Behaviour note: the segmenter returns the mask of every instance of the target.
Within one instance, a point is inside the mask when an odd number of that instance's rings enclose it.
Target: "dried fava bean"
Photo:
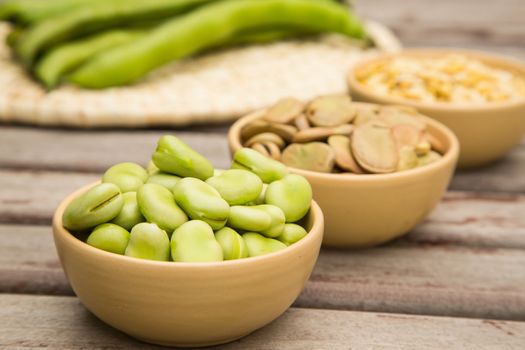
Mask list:
[[[283,139],[278,135],[274,133],[269,132],[265,132],[253,136],[245,142],[245,146],[250,147],[254,144],[257,143],[261,143],[270,142],[275,144],[282,148],[286,145]]]
[[[118,186],[122,192],[134,192],[145,183],[148,177],[147,171],[142,167],[135,163],[127,162],[117,164],[109,168],[104,174],[102,178],[102,182],[107,183],[112,183]]]
[[[135,225],[131,231],[129,241],[125,251],[125,255],[137,258],[162,261],[168,261],[170,254],[170,241],[167,233],[163,230],[153,223],[142,223]]]
[[[406,145],[402,147],[401,147],[399,151],[399,159],[397,167],[397,171],[401,171],[410,169],[414,168],[418,166],[418,157],[415,150],[413,146]]]
[[[291,144],[283,151],[281,159],[282,163],[290,167],[314,171],[327,173],[331,172],[334,166],[335,158],[335,153],[329,145],[319,142],[310,142],[312,143],[300,144]]]
[[[160,170],[183,177],[194,177],[203,180],[213,176],[214,169],[210,161],[201,155],[175,136],[167,135],[160,138],[155,152],[152,157],[154,163]]]
[[[224,226],[229,216],[230,207],[217,190],[206,182],[195,178],[188,177],[180,180],[174,187],[173,192],[176,203],[187,213],[189,217],[195,220],[202,220],[211,226],[213,230],[218,230]]]
[[[235,229],[247,231],[252,231],[259,232],[267,230],[271,227],[273,220],[271,216],[267,211],[262,209],[257,206],[232,206],[230,209],[230,214],[227,225]]]
[[[92,232],[88,237],[86,243],[94,247],[110,252],[123,255],[128,244],[130,234],[127,230],[117,225],[109,223],[107,223],[96,226]]]
[[[278,207],[274,205],[266,204],[258,205],[257,208],[263,210],[270,215],[271,221],[270,226],[266,229],[259,232],[266,237],[274,238],[278,236],[283,232],[284,226],[286,219],[283,211]]]
[[[267,157],[270,157],[271,159],[271,156],[268,149],[262,144],[260,143],[256,143],[251,146],[251,148],[254,150]]]
[[[418,167],[424,166],[433,163],[443,157],[438,153],[434,151],[430,151],[429,153],[424,156],[418,158]]]
[[[418,157],[419,157],[423,156],[429,153],[431,149],[431,146],[429,142],[427,141],[422,141],[415,146],[415,151]]]
[[[276,239],[284,243],[288,246],[293,244],[297,242],[303,238],[307,235],[307,231],[301,226],[293,223],[289,223],[284,225],[283,232]]]
[[[257,233],[253,232],[250,232],[243,234],[242,238],[243,238],[246,244],[248,251],[248,255],[251,257],[259,256],[279,251],[288,247],[284,243],[275,239],[265,237]]]
[[[423,136],[423,140],[428,142],[429,143],[430,143],[432,149],[441,154],[445,154],[446,150],[446,148],[442,141],[437,138],[427,131],[428,132],[425,132]]]
[[[155,171],[157,172],[151,173],[146,182],[147,184],[152,183],[160,185],[164,187],[165,187],[171,191],[175,185],[181,178],[178,176],[160,171]]]
[[[308,129],[302,130],[295,134],[293,138],[293,142],[298,143],[302,143],[316,141],[321,141],[326,139],[332,135],[345,135],[349,136],[353,132],[354,128],[353,125],[348,124],[344,124],[339,126],[328,128],[330,127],[313,127]]]
[[[223,260],[223,251],[221,245],[216,241],[212,228],[206,222],[199,220],[191,220],[178,227],[173,233],[171,239],[171,255],[174,262],[214,262]]]
[[[376,118],[379,112],[380,108],[380,107],[376,106],[372,106],[358,105],[360,106],[356,106],[356,116],[353,121],[353,126],[357,127],[366,123]]]
[[[205,182],[214,188],[229,205],[241,205],[256,200],[259,196],[262,190],[263,186],[262,180],[256,175],[250,171],[238,169],[231,169],[223,172],[219,175],[210,178]]]
[[[297,128],[291,125],[274,123],[270,123],[267,121],[260,119],[256,119],[241,129],[241,135],[243,140],[246,140],[257,134],[265,132],[271,132],[277,134],[287,142],[290,142],[297,131]]]
[[[137,200],[141,213],[148,221],[156,224],[162,229],[170,233],[175,229],[188,220],[186,213],[178,206],[171,191],[160,185],[151,183],[153,184],[144,184],[137,192]]]
[[[277,123],[286,124],[290,123],[293,119],[301,113],[304,107],[304,104],[296,98],[284,98],[279,100],[276,104],[269,108],[265,116],[264,117],[267,121]]]
[[[394,126],[402,124],[406,124],[411,125],[421,131],[425,130],[426,126],[425,122],[420,117],[416,110],[410,107],[400,106],[385,106],[380,109],[376,119],[378,119],[389,126]]]
[[[242,169],[251,171],[261,178],[264,183],[270,183],[276,180],[283,178],[288,172],[285,166],[279,162],[264,156],[256,151],[248,148],[240,148],[234,155],[232,165],[231,167],[235,169]]]
[[[67,229],[75,231],[87,229],[109,221],[116,217],[122,209],[123,203],[123,199],[119,187],[111,183],[101,183],[91,188],[84,193],[74,199],[66,208],[63,214],[63,226]]]
[[[274,205],[280,208],[283,212],[285,214],[286,222],[296,222],[305,216],[309,209],[312,199],[312,189],[308,181],[302,176],[294,174],[289,174],[281,180],[275,181],[268,185],[265,196],[265,202],[268,204]]]
[[[132,227],[141,222],[145,222],[145,219],[140,211],[137,200],[137,196],[136,192],[127,192],[122,195],[123,199],[123,205],[121,210],[117,216],[111,221],[112,223],[120,226],[128,231],[132,229]]]
[[[352,139],[352,151],[355,158],[359,165],[366,170],[373,173],[388,173],[396,171],[398,160],[398,156],[394,139],[388,127],[374,122],[370,122],[355,129]]]
[[[275,143],[271,142],[265,142],[261,144],[267,149],[269,154],[272,159],[279,161],[281,158],[281,151],[279,147]]]
[[[405,146],[415,146],[420,143],[423,135],[422,132],[412,125],[408,124],[399,124],[391,127],[392,135],[395,141],[398,150]]]
[[[294,119],[294,124],[297,128],[299,131],[307,129],[311,127],[307,118],[304,114],[301,114]]]
[[[241,235],[234,230],[228,227],[224,227],[215,233],[215,238],[220,245],[222,249],[223,255],[224,260],[228,260],[239,259],[248,257],[248,250],[246,244]]]
[[[340,135],[333,135],[328,138],[328,143],[332,148],[335,154],[335,162],[338,167],[344,170],[349,171],[353,173],[360,174],[364,173],[363,169],[358,165],[353,156],[351,150],[351,142],[349,137]]]
[[[314,99],[307,107],[306,112],[308,119],[314,126],[331,127],[351,122],[356,115],[356,111],[351,102],[351,98],[347,95],[326,95]]]

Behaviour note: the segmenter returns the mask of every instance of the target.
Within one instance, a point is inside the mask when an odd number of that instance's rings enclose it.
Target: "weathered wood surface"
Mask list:
[[[310,280],[296,305],[312,308],[346,309],[387,312],[525,320],[525,251],[514,249],[463,247],[447,245],[434,245],[399,242],[374,249],[349,252],[323,249]],[[45,226],[0,225],[0,273],[3,277],[0,281],[0,293],[28,293],[68,295],[72,294],[61,268],[53,245],[51,227]]]
[[[145,165],[147,164],[155,147],[158,137],[167,133],[175,133],[208,158],[219,168],[228,168],[230,163],[225,127],[209,128],[193,132],[169,130],[161,131],[90,131],[51,129],[37,129],[24,127],[0,126],[0,169],[25,170],[45,170],[101,173],[110,166],[119,162],[130,161]],[[504,158],[481,169],[459,172],[454,176],[450,188],[456,190],[470,190],[488,192],[497,191],[525,193],[525,140]]]
[[[525,323],[506,321],[416,316],[292,308],[278,319],[269,325],[238,341],[226,345],[212,348],[229,350],[242,349],[318,349],[429,349],[522,349],[525,342]],[[60,350],[65,349],[158,349],[160,348],[135,341],[129,337],[105,325],[82,307],[78,299],[69,297],[29,296],[4,294],[0,296],[0,349],[37,349],[48,348]]]

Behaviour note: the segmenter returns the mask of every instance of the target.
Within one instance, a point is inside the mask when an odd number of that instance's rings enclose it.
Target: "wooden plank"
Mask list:
[[[199,152],[204,154],[218,167],[228,167],[230,162],[228,150],[224,135],[226,131],[224,126],[201,128],[194,128],[195,131],[152,130],[86,130],[40,129],[15,126],[0,126],[0,167],[18,169],[58,170],[86,172],[102,172],[110,166],[120,162],[130,161],[145,165],[149,162],[159,137],[166,134],[173,134],[178,136]]]
[[[303,309],[291,308],[285,314],[269,325],[240,340],[214,349],[316,349],[320,350],[329,349],[444,349],[448,348],[481,350],[486,349],[522,349],[525,342],[525,323],[505,321],[417,316],[340,311]],[[1,295],[0,300],[0,347],[6,349],[39,349],[43,348],[62,349],[157,349],[159,348],[136,341],[104,324],[85,309],[76,298],[63,297],[10,295]]]
[[[525,250],[463,247],[447,245],[409,244],[404,241],[374,249],[356,251],[343,251],[323,249],[311,278],[297,303],[298,307],[325,308],[407,313],[525,320]],[[43,226],[0,225],[0,280],[0,293],[39,293],[65,295],[72,294],[58,261],[52,240],[51,228]]]
[[[522,17],[525,12],[525,2],[520,0],[482,1],[468,1],[446,0],[437,1],[427,0],[405,0],[401,1],[379,0],[368,0],[364,1],[356,1],[357,11],[364,16],[377,20],[391,27],[400,37],[407,46],[420,45],[428,46],[439,45],[468,46],[479,45],[510,46],[523,47],[525,43],[525,24]]]
[[[36,129],[24,127],[0,127],[0,169],[29,170],[46,170],[100,173],[112,165],[124,161],[131,161],[147,165],[159,136],[168,133],[174,133],[184,139],[193,147],[210,159],[217,168],[227,168],[231,164],[224,127],[209,127],[207,133],[197,132],[149,131],[90,131],[50,129]],[[525,138],[521,145],[515,149],[505,158],[483,168],[469,171],[461,171],[456,174],[451,184],[451,189],[460,190],[519,192],[525,193],[525,151]],[[0,180],[0,189],[4,180]]]

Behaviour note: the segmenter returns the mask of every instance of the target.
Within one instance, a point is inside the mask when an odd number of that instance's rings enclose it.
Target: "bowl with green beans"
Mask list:
[[[143,341],[168,346],[195,347],[225,343],[244,336],[276,319],[293,303],[303,288],[315,264],[322,240],[324,223],[321,209],[312,199],[312,190],[307,180],[299,175],[289,174],[283,165],[249,149],[241,149],[229,170],[218,170],[205,158],[176,137],[170,135],[161,137],[147,169],[135,163],[120,163],[109,168],[98,182],[83,187],[64,199],[55,212],[53,223],[55,245],[65,273],[73,289],[85,307],[107,324]]]

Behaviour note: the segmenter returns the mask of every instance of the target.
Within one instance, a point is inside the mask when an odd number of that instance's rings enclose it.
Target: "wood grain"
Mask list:
[[[310,280],[296,305],[311,308],[348,309],[369,311],[493,318],[525,320],[525,251],[521,250],[420,244],[399,242],[382,247],[359,251],[343,251],[323,249]],[[0,293],[22,293],[72,295],[71,290],[62,272],[52,241],[51,228],[44,226],[0,225],[0,280]]]
[[[23,127],[3,126],[0,130],[0,169],[23,170],[50,170],[62,172],[87,172],[100,173],[109,167],[119,162],[130,161],[145,165],[147,164],[155,147],[158,137],[167,133],[179,136],[211,160],[217,168],[227,168],[231,164],[224,127],[199,129],[193,132],[185,132],[169,130],[163,131],[106,131],[94,130],[90,131],[51,129],[36,129]],[[451,184],[451,190],[470,190],[487,192],[498,191],[525,193],[525,138],[523,143],[503,159],[483,168],[469,171],[460,171],[454,177]]]
[[[318,310],[291,308],[285,314],[269,325],[240,340],[214,349],[302,349],[399,349],[441,349],[454,348],[483,350],[488,349],[521,349],[525,341],[525,323],[491,320],[431,317],[340,311]],[[35,349],[48,348],[60,350],[65,349],[160,349],[137,341],[105,325],[82,307],[77,298],[68,297],[29,296],[3,294],[0,299],[0,347],[4,349]]]

